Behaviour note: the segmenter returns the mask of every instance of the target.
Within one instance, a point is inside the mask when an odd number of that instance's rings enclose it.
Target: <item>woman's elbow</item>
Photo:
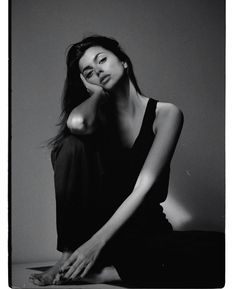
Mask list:
[[[69,117],[67,121],[67,126],[72,133],[79,134],[84,134],[84,133],[86,130],[86,125],[84,119],[80,116],[72,116],[74,117]]]

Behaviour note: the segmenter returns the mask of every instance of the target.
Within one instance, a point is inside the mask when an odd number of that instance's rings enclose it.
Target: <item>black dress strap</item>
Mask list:
[[[154,134],[152,128],[154,126],[152,126],[156,116],[156,105],[158,101],[159,100],[151,99],[151,97],[148,101],[146,109],[143,120],[139,134],[134,145],[135,145],[136,147],[137,143],[141,142],[143,146],[145,142],[147,145],[148,143],[151,144],[154,137]]]
[[[155,119],[156,115],[155,110],[156,112],[156,105],[158,101],[159,100],[152,99],[150,98],[148,102],[146,112],[144,117],[143,124],[146,127],[150,127],[150,124],[154,124],[153,123]]]

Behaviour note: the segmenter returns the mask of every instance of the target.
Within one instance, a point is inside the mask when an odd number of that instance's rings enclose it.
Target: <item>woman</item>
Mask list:
[[[67,77],[65,85],[61,126],[59,133],[53,141],[52,162],[54,166],[57,213],[58,250],[62,252],[62,258],[47,272],[31,276],[31,280],[38,285],[59,284],[63,281],[93,278],[93,282],[104,282],[111,281],[111,275],[117,280],[117,275],[107,274],[106,267],[112,265],[117,270],[122,280],[129,282],[142,282],[164,278],[165,257],[163,250],[164,239],[172,231],[172,227],[165,217],[160,203],[167,198],[170,164],[183,124],[183,114],[175,105],[154,100],[143,95],[138,87],[130,59],[120,47],[116,40],[101,36],[91,36],[72,46],[67,55]]]

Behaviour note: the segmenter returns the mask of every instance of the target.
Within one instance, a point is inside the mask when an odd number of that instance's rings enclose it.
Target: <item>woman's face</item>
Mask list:
[[[94,46],[87,49],[84,54],[79,61],[79,67],[81,72],[85,78],[89,83],[97,85],[102,87],[106,90],[112,89],[118,82],[121,78],[124,73],[124,63],[114,54],[110,51],[98,46]]]

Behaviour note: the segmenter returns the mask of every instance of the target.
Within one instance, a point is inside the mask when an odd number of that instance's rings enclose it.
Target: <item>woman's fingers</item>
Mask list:
[[[63,276],[63,278],[68,279],[73,279],[75,278],[80,274],[80,275],[80,277],[85,276],[91,267],[92,267],[93,263],[94,262],[91,262],[87,264],[85,262],[83,259],[78,259]],[[83,272],[81,274],[79,273]]]
[[[90,87],[93,86],[89,83],[87,81],[83,75],[84,74],[80,74],[81,79],[84,85],[87,89],[88,90],[90,90]]]
[[[82,259],[80,257],[77,261],[72,264],[70,268],[67,272],[63,277],[67,279],[69,279],[71,276],[77,269],[81,264],[82,263]]]
[[[64,263],[61,267],[59,272],[63,273],[69,269],[73,262],[74,263],[76,261],[77,257],[77,252],[75,251]]]
[[[59,272],[62,273],[67,270],[65,269],[67,268],[71,265],[70,264],[68,261],[61,266],[63,267],[61,267]]]
[[[69,259],[65,261],[65,262],[60,269],[59,273],[63,275],[61,277],[66,279],[70,277],[76,269],[77,267],[81,262],[82,261],[78,251],[75,251],[70,257]]]
[[[84,263],[81,263],[74,272],[71,276],[70,279],[73,279],[77,277],[83,269],[84,269],[85,265]]]
[[[92,261],[91,263],[88,264],[84,270],[82,274],[79,275],[81,276],[79,277],[84,278],[89,271],[93,265]]]
[[[61,274],[59,273],[58,272],[54,278],[53,283],[53,285],[57,285],[59,282],[61,278]]]
[[[64,264],[63,267],[60,268],[59,273],[60,274],[64,274],[70,269],[70,265],[68,265],[64,267]]]
[[[65,263],[64,263],[59,272],[60,273],[62,274],[61,278],[66,280],[70,279],[74,279],[76,276],[80,275],[85,276],[90,268],[91,268],[97,258],[102,246],[100,242],[97,243],[97,241],[93,239],[90,239],[76,250]],[[65,270],[69,265],[70,267],[66,273]]]
[[[91,84],[93,83],[88,82],[82,74],[80,74],[80,77],[83,83],[90,95],[93,95],[94,93],[103,94],[104,92],[103,88],[100,86],[96,84]]]
[[[83,75],[84,74],[80,74],[81,79],[83,82],[85,86],[87,82]]]

